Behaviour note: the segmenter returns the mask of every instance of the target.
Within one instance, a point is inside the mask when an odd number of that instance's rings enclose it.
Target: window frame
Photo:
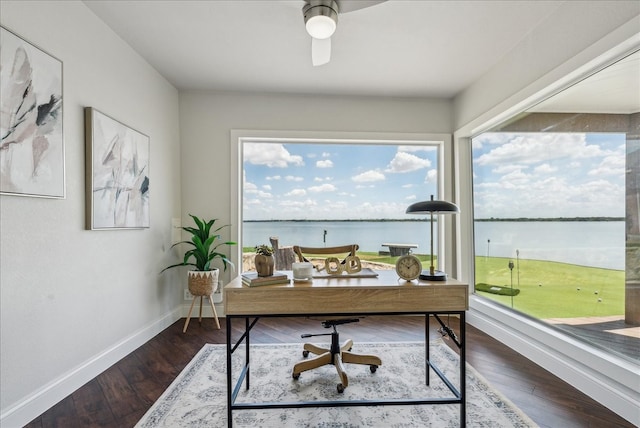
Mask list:
[[[637,386],[640,382],[640,364],[620,356],[611,354],[543,324],[536,320],[474,294],[470,287],[469,307],[467,322],[492,336],[575,387],[629,420],[631,409],[637,408],[638,397]],[[636,35],[585,62],[568,61],[565,65],[544,76],[467,124],[460,126],[454,133],[454,153],[458,198],[462,212],[473,212],[472,163],[471,138],[506,122],[539,103],[640,49],[640,40]],[[460,245],[457,249],[460,262],[460,279],[470,284],[475,283],[473,262],[474,250],[473,215],[463,216],[458,229],[460,236]]]
[[[454,195],[452,135],[443,133],[400,133],[354,132],[306,131],[264,130],[251,130],[233,129],[230,134],[231,154],[230,168],[231,198],[230,204],[231,236],[237,237],[238,246],[234,247],[231,256],[232,262],[241,268],[242,247],[243,201],[242,195],[243,161],[243,142],[264,142],[334,144],[420,145],[426,143],[438,142],[438,169],[437,186],[439,197],[453,202]],[[442,255],[441,263],[445,270],[454,276],[455,257],[454,226],[452,220],[447,219],[455,216],[441,216],[444,221],[438,222],[438,245],[437,254]],[[453,244],[444,246],[445,242]]]

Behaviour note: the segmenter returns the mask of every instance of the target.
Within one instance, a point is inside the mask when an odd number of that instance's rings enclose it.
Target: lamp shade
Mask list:
[[[423,271],[419,276],[420,279],[430,281],[446,281],[447,277],[446,273],[436,270],[434,264],[434,250],[433,237],[434,233],[433,220],[434,214],[458,213],[459,209],[456,204],[444,201],[435,200],[432,194],[431,199],[426,201],[417,202],[409,206],[406,210],[407,214],[430,214],[430,226],[431,230],[430,235],[430,255],[431,261],[429,271]]]
[[[316,39],[326,39],[332,36],[337,27],[338,12],[338,7],[335,1],[318,1],[307,4],[303,10],[306,29],[310,36]]]
[[[433,199],[433,195],[431,195],[431,200],[425,201],[417,202],[409,206],[406,210],[406,214],[418,214],[459,213],[459,209],[457,205],[446,201],[436,200]]]

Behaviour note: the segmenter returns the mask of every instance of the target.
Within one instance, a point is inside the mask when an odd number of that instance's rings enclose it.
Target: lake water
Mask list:
[[[475,250],[477,256],[510,257],[515,259],[517,249],[521,259],[530,259],[556,261],[580,265],[621,270],[625,268],[625,221],[559,222],[475,222]],[[387,221],[383,222],[369,221],[262,221],[244,223],[243,247],[252,247],[262,243],[269,244],[269,236],[278,236],[280,246],[301,245],[320,247],[357,243],[362,251],[373,252],[388,250],[381,243],[398,243],[417,244],[416,253],[429,253],[429,223],[425,221]]]

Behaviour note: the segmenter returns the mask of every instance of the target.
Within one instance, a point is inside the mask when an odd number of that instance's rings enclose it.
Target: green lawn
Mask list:
[[[513,308],[537,318],[563,318],[624,315],[624,271],[587,267],[563,263],[520,259],[519,264],[519,283],[518,279],[518,264],[514,259],[513,280],[513,288],[520,288],[520,293],[513,297]],[[511,273],[508,266],[510,259],[506,258],[477,256],[476,261],[476,282],[511,287]],[[511,307],[511,297],[482,292],[477,293]]]
[[[519,289],[519,293],[513,297],[478,291],[478,294],[511,307],[513,300],[513,308],[536,318],[567,318],[624,315],[625,271],[586,267],[563,263],[522,259],[518,261],[507,258],[477,256],[476,261],[476,282],[491,285]],[[394,265],[398,257],[382,256],[372,252],[358,252],[362,260]],[[423,262],[423,269],[428,269],[430,259],[428,255],[415,254]],[[510,259],[515,263],[512,273],[508,266]],[[253,248],[245,248],[244,252],[253,252]]]

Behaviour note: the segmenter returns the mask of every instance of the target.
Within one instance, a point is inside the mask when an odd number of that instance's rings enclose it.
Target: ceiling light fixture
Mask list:
[[[337,28],[338,10],[338,6],[336,2],[332,0],[327,1],[320,0],[318,1],[311,1],[304,7],[303,12],[306,30],[310,36],[316,39],[326,39],[331,37]]]

